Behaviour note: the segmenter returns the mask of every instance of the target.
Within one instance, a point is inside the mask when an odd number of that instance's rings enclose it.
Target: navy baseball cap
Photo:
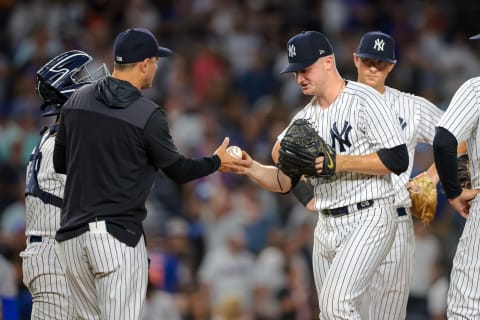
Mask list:
[[[148,30],[144,28],[131,28],[120,33],[116,38],[114,44],[114,60],[116,63],[123,64],[133,63],[142,61],[147,58],[156,57],[168,57],[172,55],[172,51],[168,48],[160,47],[158,42],[154,35]]]
[[[288,56],[288,65],[284,67],[281,73],[297,72],[313,64],[321,57],[329,55],[333,53],[333,49],[330,42],[324,34],[316,31],[304,31],[289,39],[287,44]]]
[[[478,34],[469,38],[471,40],[479,40],[480,38],[480,34]]]
[[[361,58],[365,58],[379,60],[394,64],[396,62],[395,57],[395,48],[394,39],[390,35],[383,33],[379,31],[372,31],[364,34],[360,41],[359,45],[357,49],[357,56]]]

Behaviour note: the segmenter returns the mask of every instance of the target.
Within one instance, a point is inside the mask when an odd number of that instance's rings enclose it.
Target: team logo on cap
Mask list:
[[[294,45],[292,43],[290,46],[289,44],[288,51],[288,55],[289,57],[293,57],[296,56],[296,49]]]
[[[123,57],[119,56],[116,56],[116,61],[121,62],[123,61]]]
[[[373,49],[377,50],[378,51],[384,51],[384,47],[385,43],[383,39],[376,39],[374,43],[374,45]]]

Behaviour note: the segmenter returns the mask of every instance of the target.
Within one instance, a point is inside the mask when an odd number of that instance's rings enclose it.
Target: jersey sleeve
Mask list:
[[[181,157],[181,155],[178,151],[171,136],[166,117],[162,109],[157,109],[152,114],[150,118],[146,123],[144,132],[145,136],[147,153],[152,164],[157,168],[164,168],[169,166]]]
[[[416,138],[417,143],[419,142],[428,144],[432,146],[435,133],[435,126],[441,118],[444,112],[439,108],[435,105],[426,99],[421,97],[416,97],[415,102],[415,109],[417,117],[417,121],[416,126],[417,127]]]
[[[443,127],[454,135],[458,141],[463,141],[467,139],[469,134],[478,125],[478,121],[480,102],[480,76],[466,81],[465,83],[461,85],[454,95],[446,111],[438,123],[437,127]]]
[[[366,131],[366,133],[371,143],[379,149],[389,149],[399,145],[405,144],[405,138],[401,130],[400,124],[392,111],[383,100],[381,96],[373,88],[367,88],[360,96],[364,100],[360,102],[362,106],[359,113],[361,129]]]

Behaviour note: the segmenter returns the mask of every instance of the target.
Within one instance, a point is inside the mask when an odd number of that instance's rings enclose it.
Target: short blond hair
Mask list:
[[[114,62],[114,70],[123,71],[125,71],[133,68],[138,62],[125,64],[121,64]]]

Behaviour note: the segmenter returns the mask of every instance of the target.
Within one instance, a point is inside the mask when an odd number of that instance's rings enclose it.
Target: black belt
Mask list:
[[[29,239],[29,243],[42,242],[42,237],[40,236],[30,236]]]
[[[349,206],[340,207],[332,209],[323,209],[322,208],[321,213],[327,216],[337,216],[346,215],[352,212],[365,209],[370,207],[374,204],[374,200],[366,200],[353,205]],[[355,210],[355,206],[356,208],[358,210]]]
[[[403,207],[399,207],[401,208],[397,208],[396,210],[399,217],[407,215],[407,212],[405,208]]]

